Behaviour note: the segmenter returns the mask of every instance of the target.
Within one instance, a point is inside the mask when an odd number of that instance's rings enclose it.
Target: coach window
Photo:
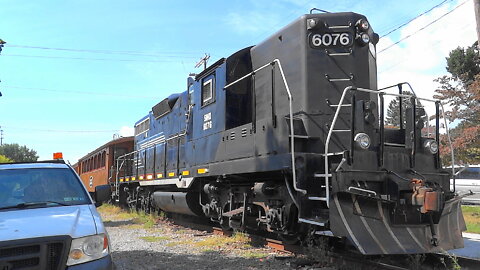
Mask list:
[[[107,152],[103,151],[101,157],[101,167],[105,167],[106,166],[105,162],[106,164],[105,156],[106,158],[106,153]]]
[[[215,77],[212,75],[207,77],[202,80],[202,106],[205,106],[214,102],[215,100],[215,91],[214,93],[215,85]]]

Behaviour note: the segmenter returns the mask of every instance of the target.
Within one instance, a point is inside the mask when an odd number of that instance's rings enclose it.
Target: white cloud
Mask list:
[[[417,93],[419,97],[432,98],[437,85],[433,80],[438,77],[447,73],[445,69],[446,65],[446,58],[451,50],[455,49],[459,46],[464,47],[472,45],[476,39],[475,20],[472,0],[470,0],[452,12],[426,28],[420,31],[418,30],[435,20],[464,1],[456,1],[450,6],[443,6],[426,15],[419,18],[414,21],[401,30],[399,39],[411,36],[403,41],[378,54],[378,73],[379,87],[383,87],[405,81],[410,82]],[[395,42],[389,37],[385,37],[380,40],[377,49],[378,52],[390,46]],[[433,106],[426,108],[431,115],[434,111]]]
[[[120,129],[119,135],[123,137],[133,136],[134,134],[134,128],[132,127],[126,126],[122,126]]]

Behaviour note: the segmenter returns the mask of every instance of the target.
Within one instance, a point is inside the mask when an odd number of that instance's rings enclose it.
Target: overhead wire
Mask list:
[[[452,0],[445,0],[440,3],[418,15],[404,23],[396,27],[385,34],[379,37],[382,38],[389,35],[394,32],[409,24],[413,21],[422,16],[430,12],[439,7]]]
[[[401,39],[390,45],[378,52],[376,53],[378,54],[391,48],[401,42],[407,39],[423,30],[432,25],[451,13],[456,10],[463,5],[469,1],[470,0],[466,0],[451,10],[442,15],[433,21],[424,26],[412,33],[406,36]]]
[[[152,99],[157,99],[160,97],[147,96],[131,95],[127,95],[119,93],[106,93],[87,91],[66,90],[62,89],[39,88],[37,87],[27,87],[8,85],[2,85],[3,88],[19,89],[30,90],[44,91],[51,92],[57,92],[64,93],[77,94],[94,95],[101,96],[116,97],[131,98]]]
[[[6,126],[2,125],[2,128],[7,129],[7,128],[12,129],[21,130],[25,130],[39,132],[46,132],[65,133],[106,133],[117,132],[120,130],[72,130],[52,129],[41,129],[29,128],[25,128],[10,126]]]
[[[378,74],[381,74],[392,69],[393,68],[404,62],[410,60],[407,58],[401,58],[401,60],[383,69],[378,71]],[[459,29],[463,29],[464,30],[459,33],[464,33],[469,30],[465,29],[473,24],[470,21],[469,23],[462,25],[464,26],[459,27]],[[431,42],[435,44],[440,44],[445,42],[445,39],[441,40],[442,39],[438,39]]]
[[[110,61],[131,62],[144,62],[161,63],[172,62],[176,62],[178,61],[172,60],[152,60],[144,59],[146,60],[138,59],[124,59],[104,58],[100,58],[78,57],[56,56],[29,55],[15,54],[5,54],[5,53],[1,55],[3,56],[24,57],[38,58],[57,59],[64,59],[79,60],[83,60],[104,61]],[[193,58],[195,57],[190,57]]]
[[[178,57],[178,55],[186,55],[190,54],[195,55],[199,54],[201,52],[176,52],[172,51],[168,52],[153,52],[131,51],[120,51],[110,50],[88,49],[83,49],[61,48],[56,47],[36,46],[24,45],[10,44],[8,43],[4,46],[8,47],[33,49],[52,50],[74,52],[100,53],[98,54],[114,54],[129,55],[140,56],[163,57]],[[193,57],[195,56],[190,56]]]

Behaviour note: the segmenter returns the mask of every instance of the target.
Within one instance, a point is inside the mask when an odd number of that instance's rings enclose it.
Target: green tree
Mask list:
[[[400,125],[400,97],[396,97],[396,98],[390,101],[388,105],[385,120],[385,125],[390,126],[399,127]],[[402,118],[405,125],[406,113],[406,108],[410,106],[411,106],[411,100],[408,98],[401,98],[402,100]],[[412,95],[412,92],[405,90],[401,94],[408,95]]]
[[[37,161],[38,159],[37,153],[35,150],[27,148],[26,146],[20,146],[19,144],[13,143],[15,144],[5,144],[0,146],[0,155],[2,155],[16,162],[30,162]]]
[[[386,114],[385,119],[385,124],[387,127],[391,127],[400,128],[400,97],[396,97],[396,98],[390,101],[388,105]],[[402,101],[402,114],[403,126],[406,127],[407,109],[412,107],[412,103],[411,98],[401,97]],[[416,116],[421,118],[423,121],[423,123],[427,122],[428,120],[424,111],[423,106],[419,100],[416,100]],[[405,90],[401,92],[404,95],[408,95],[415,96],[411,91]]]
[[[14,161],[10,159],[3,155],[0,155],[0,163],[6,163]]]
[[[445,102],[450,110],[446,112],[446,116],[450,122],[456,121],[460,123],[451,130],[451,138],[455,153],[456,160],[462,163],[480,163],[480,58],[478,48],[475,42],[472,46],[465,48],[459,47],[451,51],[447,60],[447,71],[451,74],[440,77],[435,80],[441,86],[436,91],[437,95],[433,96]],[[449,147],[441,147],[441,153],[445,160],[449,160],[450,152]],[[445,136],[441,144],[445,146],[447,145]]]

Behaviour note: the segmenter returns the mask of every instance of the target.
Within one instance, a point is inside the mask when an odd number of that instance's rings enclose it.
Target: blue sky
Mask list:
[[[113,134],[127,135],[136,121],[146,114],[157,103],[171,93],[185,91],[188,73],[201,71],[193,67],[206,52],[211,55],[210,63],[245,47],[256,44],[296,18],[315,7],[331,11],[352,11],[366,15],[375,31],[381,35],[443,1],[439,0],[409,1],[314,1],[287,0],[267,1],[164,1],[142,0],[117,1],[79,0],[75,1],[55,0],[0,0],[0,38],[7,42],[0,57],[0,90],[4,96],[0,98],[0,125],[4,132],[4,143],[18,143],[36,150],[42,159],[50,159],[53,152],[63,152],[66,159],[73,163],[93,149],[112,139]],[[435,86],[432,79],[445,73],[445,59],[449,51],[459,46],[471,45],[476,39],[474,15],[472,0],[449,0],[436,9],[381,40],[377,52],[414,32],[411,37],[378,55],[378,63],[380,86],[401,81],[410,81],[421,90],[423,96],[431,97]],[[437,22],[417,33],[419,29],[458,6],[462,5]],[[63,48],[79,50],[74,52],[50,48]]]

